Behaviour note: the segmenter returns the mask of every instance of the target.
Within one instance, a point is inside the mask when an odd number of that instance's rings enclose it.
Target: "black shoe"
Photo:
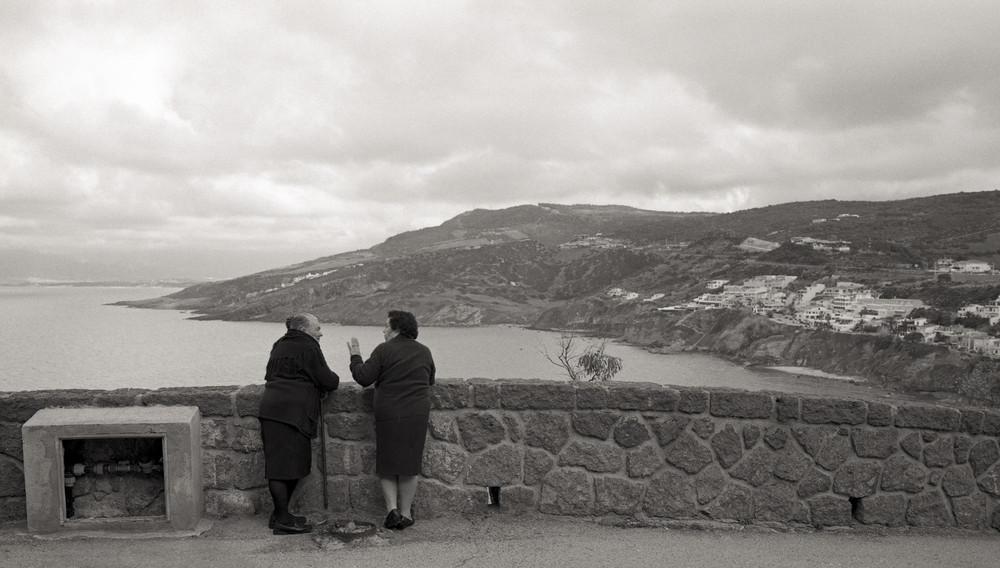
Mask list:
[[[311,532],[313,528],[311,524],[296,524],[293,526],[289,526],[276,522],[273,529],[273,534],[276,535],[303,534]]]
[[[292,515],[293,518],[296,525],[303,525],[308,524],[308,518],[304,517]],[[269,518],[267,527],[272,530],[275,526],[277,520],[276,515],[273,511]]]
[[[384,524],[384,528],[390,529],[397,528],[402,521],[402,517],[396,509],[392,509],[387,515]]]
[[[400,521],[395,528],[399,530],[402,530],[415,524],[415,520],[404,516],[400,516]]]

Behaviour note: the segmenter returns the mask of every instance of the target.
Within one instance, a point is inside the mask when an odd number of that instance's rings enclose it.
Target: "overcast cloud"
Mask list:
[[[377,244],[394,233],[434,225],[466,210],[542,202],[616,204],[670,211],[731,211],[785,202],[822,199],[877,200],[996,189],[1000,165],[1000,14],[994,2],[611,1],[433,2],[78,1],[0,1],[0,252],[63,253],[94,263],[117,260],[155,265],[160,276],[230,277]]]

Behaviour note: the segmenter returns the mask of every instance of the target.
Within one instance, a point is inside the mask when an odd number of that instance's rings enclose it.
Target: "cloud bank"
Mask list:
[[[617,2],[540,0],[528,2],[77,2],[12,0],[0,3],[0,250],[65,255],[81,261],[141,265],[160,276],[229,277],[373,245],[396,233],[435,224],[470,209],[543,202],[614,204],[673,211],[730,211],[791,201],[893,199],[996,188],[1000,165],[1000,47],[1000,13],[992,2]]]

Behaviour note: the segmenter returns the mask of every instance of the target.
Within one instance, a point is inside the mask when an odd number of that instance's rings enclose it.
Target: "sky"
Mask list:
[[[795,200],[886,200],[997,189],[1000,167],[1000,12],[993,1],[868,0],[808,1],[609,0],[447,1],[98,1],[2,0],[0,4],[0,280],[26,275],[101,274],[165,278],[228,278],[372,246],[399,232],[432,226],[473,208],[495,209],[529,203],[618,204],[663,211],[735,211]]]

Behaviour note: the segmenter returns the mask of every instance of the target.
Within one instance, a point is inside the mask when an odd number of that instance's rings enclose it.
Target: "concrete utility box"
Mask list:
[[[32,532],[45,533],[104,530],[117,530],[130,532],[165,531],[197,531],[204,508],[202,473],[200,410],[196,407],[175,407],[152,406],[112,408],[49,408],[40,410],[22,426],[28,530]],[[126,516],[78,519],[67,517],[67,501],[64,476],[68,476],[63,443],[70,440],[134,439],[159,437],[162,447],[162,473],[166,515]],[[130,466],[108,464],[107,470],[125,469]]]

